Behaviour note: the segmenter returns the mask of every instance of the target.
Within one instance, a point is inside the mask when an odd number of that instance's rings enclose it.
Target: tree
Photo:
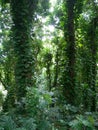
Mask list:
[[[90,24],[90,27],[88,32],[89,42],[90,46],[89,44],[91,56],[90,70],[91,74],[90,72],[91,77],[89,81],[90,81],[89,84],[89,85],[91,89],[91,94],[92,92],[91,96],[92,94],[91,99],[91,111],[96,111],[96,73],[97,75],[96,68],[97,67],[96,64],[97,48],[96,35],[96,33],[97,22],[98,18],[96,16],[95,18],[93,18]]]
[[[36,8],[37,2],[38,1],[32,0],[34,1],[28,0],[20,0],[22,1],[17,0],[13,0],[10,2],[11,8],[11,12],[13,23],[12,31],[13,33],[13,37],[14,51],[16,59],[15,71],[16,91],[16,96],[17,102],[23,103],[22,102],[22,98],[26,96],[27,87],[32,87],[30,86],[34,85],[33,79],[34,65],[34,60],[32,56],[31,44],[31,40],[30,36],[32,25],[32,20],[34,13],[34,8]],[[25,108],[21,109],[21,111]]]
[[[67,59],[65,59],[65,62],[67,62],[64,72],[65,73],[64,76],[64,93],[67,103],[73,104],[74,106],[75,100],[75,61],[76,63],[75,58],[75,53],[76,55],[75,47],[76,49],[75,44],[75,23],[74,25],[75,17],[75,12],[74,7],[75,9],[75,2],[76,4],[75,0],[71,1],[72,0],[69,0],[67,1],[65,7],[66,5],[67,15],[67,26],[65,22],[64,35],[65,39],[67,43],[66,53],[65,56],[66,54]],[[67,28],[67,33],[66,31]]]

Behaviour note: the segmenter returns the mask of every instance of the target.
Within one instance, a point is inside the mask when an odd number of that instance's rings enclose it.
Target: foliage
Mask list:
[[[13,130],[16,128],[16,124],[15,123],[10,116],[4,116],[6,115],[2,116],[2,118],[0,118],[0,120],[1,126],[0,124],[1,129],[10,130],[14,129]]]
[[[0,81],[7,92],[7,97],[3,100],[2,92],[0,92],[0,107],[4,108],[2,109],[0,117],[0,129],[3,130],[59,130],[87,130],[94,130],[94,124],[95,126],[98,119],[96,111],[98,111],[98,100],[97,102],[98,94],[98,70],[98,54],[97,52],[98,48],[97,44],[98,40],[97,36],[98,32],[98,17],[97,13],[98,9],[98,2],[85,0],[81,1],[77,0],[66,0],[68,1],[60,0],[4,0],[0,0],[0,68]]]
[[[0,108],[2,106],[3,100],[3,95],[0,89]]]
[[[35,130],[36,128],[36,124],[34,123],[34,119],[30,118],[29,119],[25,118],[20,118],[22,117],[15,118],[18,116],[15,117],[14,116],[12,117],[8,115],[3,115],[2,117],[1,115],[0,122],[1,126],[0,124],[0,130],[4,130],[2,129],[7,130],[21,130],[19,129],[24,130]],[[20,125],[19,124],[21,124],[21,128]],[[12,118],[14,117],[14,119]],[[15,121],[16,118],[16,122]],[[18,118],[18,122],[17,120]]]
[[[93,122],[91,122],[87,119],[85,119],[82,115],[78,115],[76,118],[75,120],[74,118],[74,120],[70,122],[70,125],[73,130],[77,130],[75,129],[80,130],[86,130],[84,129],[89,130],[94,130]]]
[[[51,103],[51,93],[48,92],[41,88],[42,89],[36,88],[30,88],[32,89],[28,89],[27,95],[26,106],[27,113],[36,120],[36,124],[38,125],[38,130],[40,127],[40,130],[49,129],[50,125],[50,124],[48,120],[48,116],[49,106]]]

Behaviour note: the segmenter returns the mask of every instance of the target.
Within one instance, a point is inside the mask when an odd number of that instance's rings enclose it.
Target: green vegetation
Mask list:
[[[98,42],[98,37],[97,39],[98,31],[98,0],[39,0],[0,0],[0,130],[98,130]]]

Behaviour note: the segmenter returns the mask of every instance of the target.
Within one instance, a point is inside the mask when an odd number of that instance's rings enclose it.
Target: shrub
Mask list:
[[[81,115],[79,115],[75,118],[77,119],[75,119],[72,121],[71,121],[69,125],[70,125],[73,130],[95,130],[93,124],[90,120],[86,119]]]

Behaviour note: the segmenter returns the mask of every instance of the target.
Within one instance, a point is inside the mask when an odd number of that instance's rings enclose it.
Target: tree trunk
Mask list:
[[[75,0],[67,0],[67,36],[66,33],[66,27],[65,30],[65,38],[67,41],[67,49],[66,53],[67,57],[67,67],[65,69],[65,84],[64,82],[65,89],[64,94],[67,102],[73,105],[74,105],[75,101],[74,102],[75,92],[75,26],[74,21],[75,19],[74,14]]]
[[[33,13],[36,4],[35,0],[11,0],[11,12],[12,16],[13,24],[12,30],[13,34],[14,52],[16,57],[15,76],[16,84],[16,95],[17,101],[18,103],[22,103],[23,98],[26,96],[27,87],[31,87],[33,84],[32,76],[34,71],[33,65],[34,63],[33,56],[32,58],[31,44],[30,33],[32,25],[32,19],[34,12]],[[22,108],[20,108],[21,110],[22,112]],[[24,110],[24,105],[23,108]]]
[[[91,111],[95,111],[96,109],[96,78],[97,70],[96,69],[97,65],[96,67],[97,62],[96,64],[97,50],[96,35],[96,28],[98,19],[97,18],[93,18],[91,22],[91,23],[88,35],[89,37],[90,48],[91,56],[91,63],[90,64],[91,68],[91,72],[90,70],[91,74],[90,72],[91,78],[90,80],[89,78],[90,82],[90,87],[92,91],[91,96],[92,94],[91,99]]]

